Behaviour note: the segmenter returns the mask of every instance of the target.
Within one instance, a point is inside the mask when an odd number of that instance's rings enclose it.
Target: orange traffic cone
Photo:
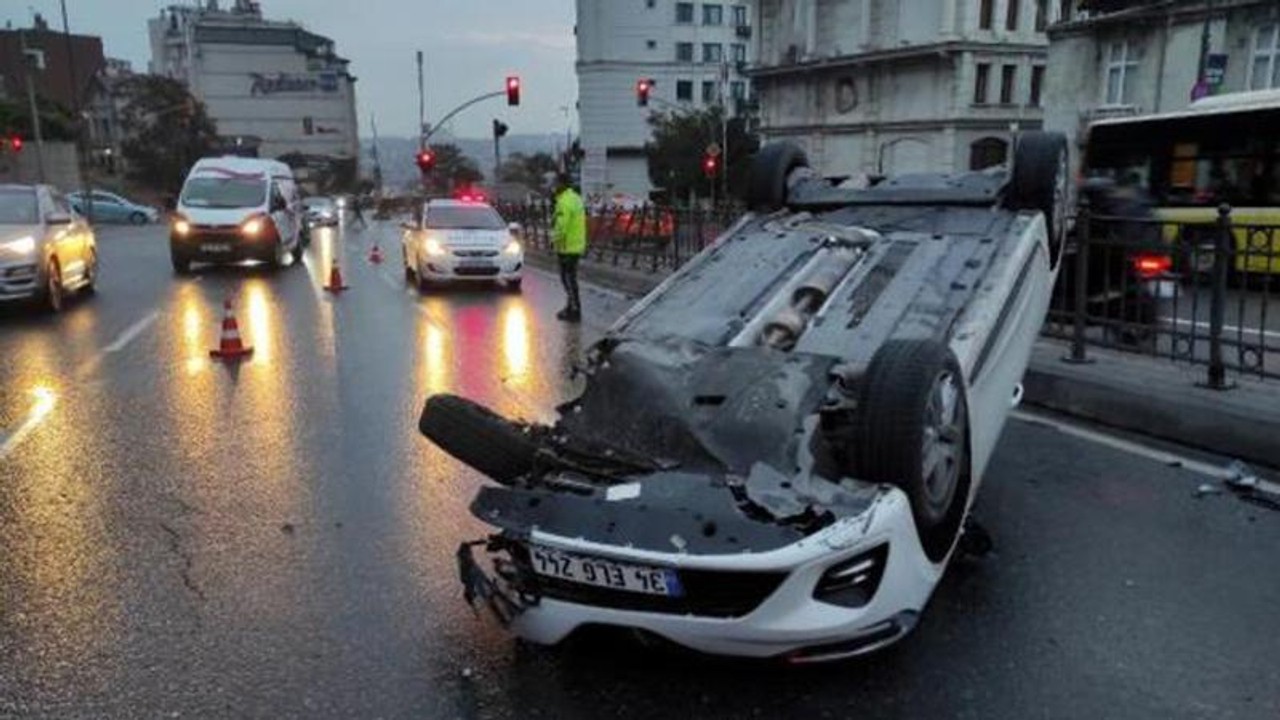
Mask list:
[[[220,342],[219,347],[209,351],[212,357],[229,361],[238,360],[253,353],[253,348],[242,343],[236,319],[233,310],[231,298],[229,296],[224,302],[224,317],[222,322]]]
[[[343,280],[339,264],[338,256],[335,250],[334,256],[331,262],[331,270],[328,284],[323,288],[332,293],[339,293],[347,289],[348,287]]]
[[[369,257],[369,261],[374,264],[379,264],[383,262],[383,254],[377,242],[375,241],[370,250]]]

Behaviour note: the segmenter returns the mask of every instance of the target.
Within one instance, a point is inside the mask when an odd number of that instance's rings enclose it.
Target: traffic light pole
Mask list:
[[[502,90],[481,95],[471,99],[452,110],[431,126],[430,130],[422,136],[424,145],[431,136],[457,114],[473,105],[485,100],[507,95],[507,90]]]

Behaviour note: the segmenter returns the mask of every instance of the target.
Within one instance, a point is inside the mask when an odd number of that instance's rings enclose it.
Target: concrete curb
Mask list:
[[[1024,402],[1069,416],[1273,468],[1280,468],[1280,384],[1237,378],[1238,388],[1228,391],[1214,391],[1196,386],[1204,377],[1204,369],[1148,356],[1089,348],[1090,364],[1074,365],[1062,361],[1068,350],[1064,343],[1045,338],[1037,341],[1024,381]],[[580,265],[581,280],[639,297],[656,287],[665,277],[586,261]],[[554,271],[556,264],[553,256],[530,253],[526,257],[529,264]]]

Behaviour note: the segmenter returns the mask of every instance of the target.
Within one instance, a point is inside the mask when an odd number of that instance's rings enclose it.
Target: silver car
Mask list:
[[[89,225],[72,210],[65,196],[48,185],[12,185],[0,185],[0,302],[19,301],[34,301],[53,313],[61,310],[66,293],[78,290],[90,292],[94,289],[98,270],[98,259],[95,236]]]

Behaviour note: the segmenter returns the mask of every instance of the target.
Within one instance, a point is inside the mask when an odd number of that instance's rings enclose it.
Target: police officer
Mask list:
[[[581,307],[577,274],[579,262],[586,249],[586,219],[583,201],[579,194],[573,189],[570,177],[565,173],[559,173],[556,179],[555,206],[552,233],[553,244],[558,257],[561,280],[567,296],[567,306],[556,315],[559,320],[578,323],[581,319]]]

